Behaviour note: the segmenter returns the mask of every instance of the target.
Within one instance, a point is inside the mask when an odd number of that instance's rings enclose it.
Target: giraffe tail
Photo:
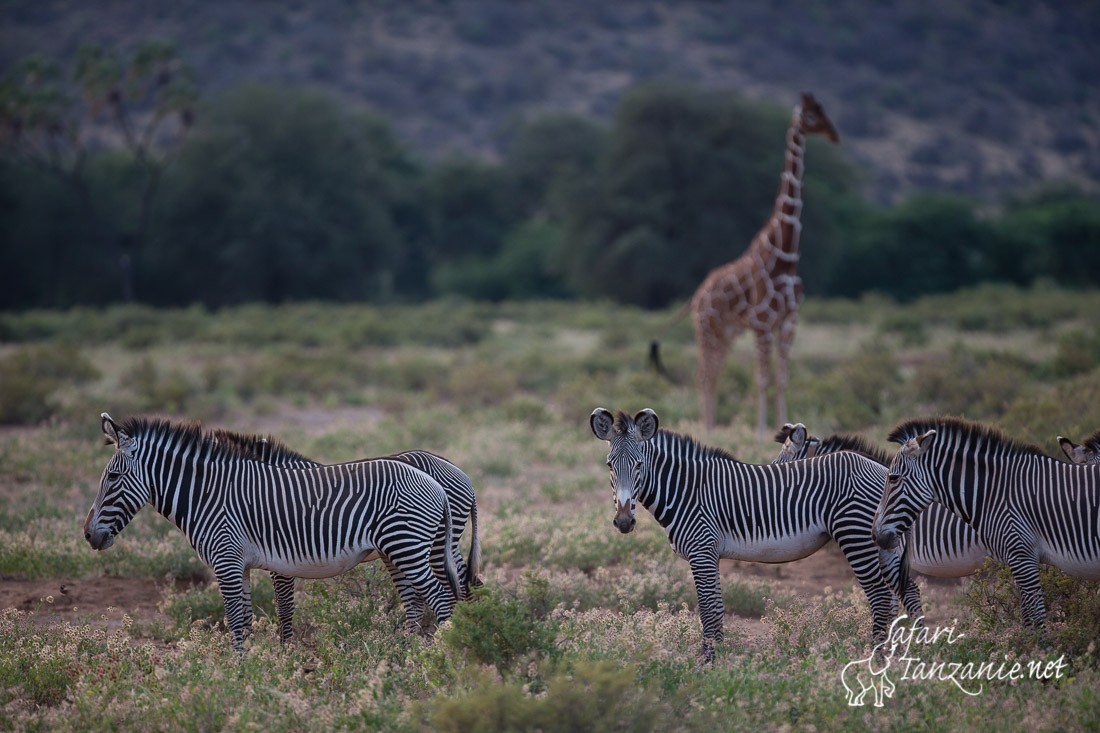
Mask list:
[[[667,369],[662,362],[660,354],[660,338],[688,314],[691,304],[690,300],[677,310],[661,330],[659,337],[650,340],[648,361],[650,366],[660,375],[675,385],[678,381]]]

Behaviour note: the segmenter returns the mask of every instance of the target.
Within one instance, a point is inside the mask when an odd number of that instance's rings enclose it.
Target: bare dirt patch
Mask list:
[[[186,581],[169,582],[158,578],[131,578],[101,577],[97,578],[54,578],[35,580],[0,580],[0,609],[13,608],[30,613],[36,622],[46,626],[54,626],[63,622],[104,624],[110,628],[121,627],[124,614],[139,623],[146,623],[169,620],[157,609],[167,588],[183,589],[192,585]]]

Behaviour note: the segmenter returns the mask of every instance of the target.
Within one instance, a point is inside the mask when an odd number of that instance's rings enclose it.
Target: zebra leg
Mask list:
[[[254,616],[251,595],[250,569],[246,568],[243,572],[242,577],[243,628],[242,632],[245,638],[252,635],[252,631]]]
[[[919,587],[903,566],[905,560],[901,553],[891,550],[879,550],[880,564],[884,579],[897,598],[901,599],[910,620],[915,623],[922,625],[923,614],[922,603]]]
[[[872,643],[877,645],[885,641],[888,626],[896,615],[897,603],[896,598],[887,585],[879,564],[878,548],[869,537],[871,532],[867,531],[865,540],[862,532],[835,538],[847,560],[868,600],[872,615]]]
[[[1041,585],[1038,559],[1032,550],[1021,550],[1008,556],[1007,561],[1020,599],[1023,621],[1026,626],[1037,629],[1045,627],[1046,615],[1045,600]]]
[[[271,574],[274,588],[276,609],[279,623],[280,640],[285,643],[291,639],[293,634],[293,628],[292,624],[294,608],[295,578],[273,572]]]
[[[688,559],[696,589],[703,636],[702,655],[706,662],[714,661],[714,643],[720,642],[723,638],[724,608],[720,585],[717,550],[714,546],[693,553]]]
[[[429,548],[424,548],[421,552],[413,553],[399,557],[391,556],[391,561],[400,570],[419,598],[422,604],[425,600],[432,609],[438,624],[442,624],[449,619],[456,600],[448,588],[441,584],[433,572],[429,559]],[[411,608],[406,605],[407,614]]]
[[[246,570],[240,561],[227,560],[214,566],[215,575],[218,581],[224,604],[227,625],[232,635],[232,643],[235,650],[243,652],[243,642],[245,634],[245,600],[244,581]]]
[[[397,567],[389,558],[384,557],[383,561],[394,584],[406,613],[406,627],[410,633],[423,633],[423,623],[425,611],[424,599],[418,595],[417,591],[409,582],[402,570]]]

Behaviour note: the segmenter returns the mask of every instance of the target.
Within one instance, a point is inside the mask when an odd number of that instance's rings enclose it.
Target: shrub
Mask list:
[[[555,675],[545,682],[538,676],[537,667],[531,669],[529,681],[524,686],[499,684],[487,679],[474,690],[460,697],[439,697],[423,712],[430,722],[426,727],[445,733],[538,730],[548,733],[576,731],[646,731],[664,728],[668,720],[666,708],[652,692],[637,682],[634,668],[605,662],[579,663],[572,672]]]
[[[536,609],[520,601],[502,597],[497,591],[485,587],[475,590],[475,600],[456,606],[449,625],[442,630],[442,641],[456,651],[464,651],[480,663],[495,665],[503,674],[514,660],[531,652],[548,656],[553,648],[554,630],[544,617],[540,617],[546,609]]]
[[[57,407],[55,393],[59,387],[68,384],[86,382],[98,377],[98,371],[87,357],[76,347],[66,344],[47,344],[21,348],[0,362],[0,423],[11,424],[31,424],[39,422],[53,414]]]
[[[963,414],[974,419],[992,418],[1002,415],[1010,405],[1025,389],[1030,369],[1022,360],[1003,353],[973,351],[957,343],[945,358],[920,365],[917,369],[911,384],[917,402],[926,409],[945,414]]]
[[[1074,578],[1053,567],[1044,565],[1040,569],[1040,580],[1047,608],[1047,635],[1056,648],[1081,663],[1097,666],[1100,658],[1096,653],[1096,641],[1100,636],[1100,581],[1091,581]],[[1023,627],[1020,603],[1011,571],[1007,565],[987,563],[986,567],[975,576],[964,594],[964,603],[972,613],[970,623],[981,634],[995,634],[998,641],[1011,636],[1016,643],[1041,643],[1041,638]]]

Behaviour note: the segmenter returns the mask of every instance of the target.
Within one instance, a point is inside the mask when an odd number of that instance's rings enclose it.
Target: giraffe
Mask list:
[[[786,390],[790,350],[795,335],[798,308],[803,298],[803,285],[798,275],[801,193],[805,139],[809,134],[822,134],[835,144],[840,138],[821,105],[809,94],[803,94],[801,104],[795,106],[786,139],[785,162],[773,211],[769,219],[740,257],[711,271],[695,292],[689,303],[699,355],[696,375],[706,430],[711,432],[715,423],[715,406],[718,384],[731,345],[744,330],[751,329],[756,342],[757,433],[759,441],[765,439],[767,389],[772,376],[771,345],[776,344],[778,367],[775,374],[777,418],[781,425],[786,419]]]

